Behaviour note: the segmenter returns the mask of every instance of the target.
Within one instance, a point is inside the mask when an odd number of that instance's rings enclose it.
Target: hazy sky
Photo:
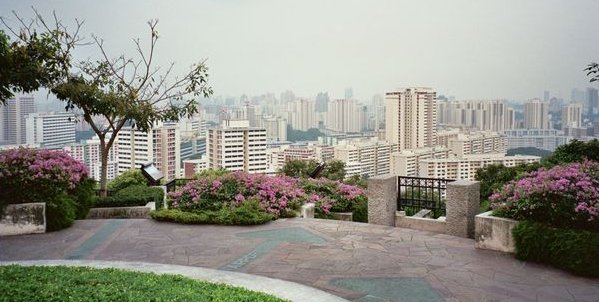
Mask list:
[[[0,14],[8,17],[12,9],[25,16],[32,16],[30,7],[35,6],[43,15],[54,11],[67,22],[74,18],[85,19],[84,33],[103,37],[115,55],[132,51],[131,37],[148,37],[146,20],[159,18],[159,62],[163,65],[175,60],[178,68],[186,68],[193,62],[206,58],[215,95],[256,95],[268,92],[278,93],[291,88],[298,96],[313,97],[320,91],[328,91],[332,97],[343,97],[345,87],[352,87],[357,98],[369,100],[374,94],[409,86],[431,86],[441,94],[455,95],[458,99],[489,98],[526,99],[541,96],[546,89],[569,100],[571,88],[591,86],[582,70],[588,63],[599,61],[599,0],[570,0],[436,1],[324,1],[241,0],[185,1],[47,1],[1,0]],[[94,54],[93,48],[79,54]]]

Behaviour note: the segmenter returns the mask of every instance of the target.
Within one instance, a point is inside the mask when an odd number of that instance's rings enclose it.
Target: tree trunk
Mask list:
[[[104,137],[100,137],[100,146],[101,166],[100,189],[100,196],[102,197],[106,197],[107,195],[107,172],[108,156],[109,148],[106,146]]]

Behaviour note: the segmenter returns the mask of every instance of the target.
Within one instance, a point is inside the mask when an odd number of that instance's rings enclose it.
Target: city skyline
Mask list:
[[[460,99],[493,99],[524,100],[541,97],[544,90],[550,90],[552,95],[569,100],[571,89],[591,86],[583,70],[587,64],[599,60],[599,39],[593,25],[599,6],[597,1],[525,1],[496,1],[480,3],[465,1],[446,3],[438,1],[404,2],[329,1],[325,3],[278,1],[203,1],[199,3],[177,2],[173,3],[129,1],[125,3],[107,2],[96,3],[28,1],[3,1],[0,5],[4,17],[15,20],[10,14],[11,9],[25,17],[32,16],[31,5],[48,18],[53,10],[66,22],[71,24],[74,17],[85,20],[84,35],[94,34],[102,38],[113,56],[132,52],[131,38],[139,37],[143,40],[148,34],[146,23],[149,19],[160,19],[158,52],[160,65],[165,67],[171,60],[176,62],[175,68],[185,69],[192,63],[206,58],[216,95],[230,96],[255,95],[272,92],[276,95],[288,89],[303,97],[314,97],[320,92],[329,92],[331,98],[341,98],[346,88],[351,87],[355,96],[361,101],[368,101],[375,95],[399,88],[417,86],[434,87],[439,94],[453,95]],[[80,59],[97,55],[95,48],[87,47],[76,52]]]

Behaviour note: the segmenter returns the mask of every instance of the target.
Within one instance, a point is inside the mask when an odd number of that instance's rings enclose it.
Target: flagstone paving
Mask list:
[[[508,254],[475,249],[473,240],[414,230],[347,222],[312,219],[284,219],[259,226],[180,225],[141,219],[123,220],[79,220],[70,228],[58,232],[33,235],[0,237],[0,260],[77,259],[150,262],[193,266],[235,271],[291,281],[318,288],[347,299],[361,302],[378,301],[599,301],[599,280],[577,277],[550,267],[518,261]]]

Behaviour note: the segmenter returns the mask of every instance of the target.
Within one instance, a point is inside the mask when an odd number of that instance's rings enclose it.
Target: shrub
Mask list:
[[[599,162],[586,161],[582,163],[573,163],[561,166],[557,166],[548,170],[540,169],[527,175],[522,179],[508,183],[500,191],[493,194],[490,199],[496,215],[521,220],[530,220],[568,228],[589,228],[599,230]]]
[[[46,208],[47,230],[51,231],[70,226],[76,218],[81,218],[85,216],[93,199],[94,182],[88,176],[87,168],[64,152],[57,151],[20,148],[0,152],[0,209],[10,203],[46,202]]]
[[[363,213],[355,213],[360,206],[367,208],[367,198],[363,190],[359,187],[345,184],[337,181],[333,181],[325,178],[317,179],[303,179],[300,185],[306,194],[306,202],[315,203],[315,213],[318,218],[330,218],[330,212],[352,212],[363,222],[365,218]],[[364,212],[363,208],[359,210]]]
[[[161,206],[164,195],[163,189],[156,187],[148,187],[145,185],[132,185],[116,192],[113,196],[101,198],[98,198],[95,205],[97,207],[116,207],[139,206],[143,206],[150,202],[156,202],[156,207],[160,208],[159,203]]]
[[[534,222],[524,221],[517,224],[513,229],[513,233],[516,249],[516,255],[517,259],[550,264],[562,269],[581,275],[593,277],[599,277],[599,261],[597,261],[597,255],[599,255],[599,233],[582,230],[565,229],[553,228],[543,224]]]
[[[475,179],[480,182],[480,190],[481,210],[486,211],[490,203],[489,198],[493,192],[500,190],[505,184],[513,180],[520,179],[528,173],[535,171],[541,166],[537,163],[532,163],[530,164],[521,164],[513,167],[509,167],[499,164],[490,165],[484,168],[481,168],[476,171]]]
[[[248,225],[263,224],[274,219],[273,215],[263,212],[258,203],[254,201],[244,203],[238,206],[231,206],[214,211],[207,210],[203,211],[188,212],[176,209],[172,209],[156,211],[152,211],[150,215],[155,220],[181,223],[188,224],[213,224],[236,225]]]
[[[108,189],[115,192],[131,186],[138,185],[143,185],[147,186],[147,181],[140,170],[141,169],[130,169],[121,174],[108,183]]]
[[[297,180],[289,177],[281,176],[272,177],[260,174],[249,174],[241,172],[233,172],[212,179],[202,178],[189,182],[179,190],[169,193],[169,207],[186,211],[197,211],[204,210],[217,211],[224,207],[242,203],[249,199],[257,200],[263,210],[277,217],[284,215],[288,211],[299,207],[299,199],[304,192],[296,186]]]

